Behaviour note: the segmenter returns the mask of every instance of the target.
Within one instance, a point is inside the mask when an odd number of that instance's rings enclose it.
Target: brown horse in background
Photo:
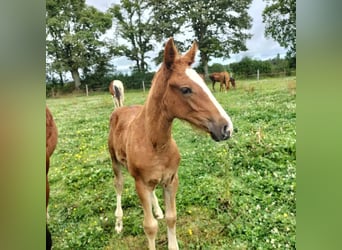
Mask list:
[[[227,140],[233,133],[233,125],[230,118],[215,98],[201,77],[190,67],[194,61],[197,50],[196,41],[185,55],[179,55],[172,38],[165,44],[163,63],[153,79],[151,88],[145,104],[141,106],[122,107],[115,110],[111,115],[108,145],[115,177],[114,184],[117,195],[117,204],[115,212],[117,233],[121,233],[123,226],[123,213],[121,203],[121,197],[123,189],[123,177],[120,166],[126,166],[130,174],[134,177],[136,190],[141,202],[144,213],[143,227],[148,240],[149,249],[154,250],[156,236],[158,229],[158,223],[153,214],[152,208],[157,219],[163,218],[163,214],[154,191],[157,185],[161,185],[164,191],[165,216],[167,228],[168,242],[168,249],[179,250],[176,235],[176,193],[178,186],[178,169],[180,161],[180,155],[176,143],[172,137],[171,132],[173,120],[179,118],[210,134],[215,141]]]
[[[46,211],[47,211],[50,189],[49,190],[48,174],[50,163],[50,157],[54,151],[56,147],[57,143],[57,137],[58,135],[57,128],[52,115],[47,106],[46,108]],[[46,224],[46,249],[51,249],[52,246],[52,242],[51,235],[48,229],[47,225]]]
[[[216,82],[220,82],[220,91],[223,91],[223,89],[228,90],[229,90],[229,86],[230,76],[228,72],[224,71],[225,72],[215,72],[209,75],[210,80],[211,78],[213,91],[215,91],[214,87]]]

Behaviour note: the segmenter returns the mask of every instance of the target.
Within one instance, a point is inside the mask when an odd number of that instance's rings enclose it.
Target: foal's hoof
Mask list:
[[[154,212],[156,219],[158,219],[159,220],[164,218],[163,211],[159,208],[157,208]]]
[[[159,220],[164,218],[164,217],[163,213],[159,213],[155,215],[157,217],[155,218]]]
[[[121,233],[121,232],[123,228],[122,222],[116,222],[116,224],[115,229],[118,234]]]

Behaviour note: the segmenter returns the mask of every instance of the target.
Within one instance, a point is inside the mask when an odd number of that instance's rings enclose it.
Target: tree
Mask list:
[[[262,14],[263,20],[266,26],[265,29],[265,36],[272,38],[279,43],[279,45],[288,49],[288,57],[296,57],[296,0],[265,0],[267,4]]]
[[[62,0],[58,1],[52,0],[46,0],[46,29],[47,41],[46,46],[48,60],[52,61],[51,66],[57,72],[66,72],[70,70],[77,90],[81,84],[79,69],[90,67],[95,65],[106,57],[104,50],[106,43],[100,40],[100,36],[106,32],[112,25],[112,16],[108,13],[103,13],[92,7],[86,5],[84,0]]]
[[[116,20],[119,27],[118,30],[120,37],[127,41],[129,45],[122,45],[118,46],[115,50],[115,54],[119,55],[123,55],[136,62],[135,71],[143,73],[147,71],[148,67],[146,60],[149,57],[145,54],[153,49],[151,42],[151,35],[153,27],[151,24],[151,17],[148,13],[149,9],[145,1],[141,0],[121,0],[119,4],[114,5],[110,10]]]
[[[214,72],[218,72],[227,71],[227,67],[226,67],[223,65],[219,63],[215,63],[210,66],[208,66],[208,71],[212,73]]]
[[[271,63],[268,61],[266,61],[254,60],[249,57],[243,57],[240,62],[232,63],[230,65],[231,70],[235,73],[234,74],[239,76],[240,77],[246,77],[257,74],[256,73],[258,69],[261,74],[266,74],[271,72]]]
[[[114,65],[110,64],[110,59],[111,55],[109,53],[108,56],[103,58],[98,61],[96,65],[90,68],[87,68],[87,67],[83,69],[83,79],[82,77],[83,82],[87,84],[93,90],[100,87],[107,90],[109,83],[112,79],[111,73],[116,70],[115,69]]]
[[[161,0],[163,1],[150,0],[150,3],[153,7],[154,17],[165,17],[157,20],[158,24],[163,28],[161,31],[166,36],[174,34],[188,29],[194,33],[194,37],[197,41],[199,46],[201,61],[202,66],[203,64],[205,74],[208,75],[208,63],[212,57],[224,57],[229,58],[231,53],[236,53],[247,50],[245,43],[252,36],[246,32],[251,26],[251,18],[248,14],[248,9],[252,0],[231,1],[223,0],[210,0],[204,1],[182,0],[177,1],[169,0]],[[187,40],[191,43],[192,38]],[[178,28],[180,24],[183,28]],[[178,10],[171,12],[169,10]]]

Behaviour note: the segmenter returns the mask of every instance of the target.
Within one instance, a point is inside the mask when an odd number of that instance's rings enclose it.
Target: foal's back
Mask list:
[[[120,162],[126,165],[126,146],[127,136],[131,122],[135,119],[142,109],[142,106],[137,105],[135,106],[127,106],[118,108],[112,112],[110,119],[110,126],[108,143],[109,149],[111,156],[116,162]]]

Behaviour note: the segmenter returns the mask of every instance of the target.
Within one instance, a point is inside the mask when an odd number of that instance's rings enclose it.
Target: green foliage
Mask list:
[[[111,81],[112,77],[108,72],[112,72],[114,67],[106,60],[100,60],[98,64],[95,66],[93,70],[88,68],[83,69],[83,78],[82,80],[84,84],[83,85],[87,84],[90,88],[94,89],[102,87],[106,87],[103,89],[108,89],[109,82]]]
[[[288,73],[296,68],[290,67],[291,60],[287,59],[281,59],[278,54],[275,58],[263,61],[259,60],[255,60],[248,57],[244,57],[240,62],[232,63],[229,65],[232,71],[236,77],[240,79],[243,78],[245,79],[251,76],[255,76],[258,69],[261,75],[266,76],[264,75],[271,76],[273,75],[278,77],[279,73],[284,73],[284,71]]]
[[[117,79],[121,80],[124,84],[126,89],[142,89],[142,83],[144,80],[145,88],[149,88],[151,85],[152,79],[154,75],[154,72],[149,72],[145,73],[141,72],[133,72],[131,75],[119,74],[113,76],[113,79]]]
[[[124,45],[120,45],[115,48],[115,53],[118,55],[123,55],[127,57],[136,63],[136,70],[139,72],[144,72],[148,70],[148,66],[145,60],[148,58],[147,53],[153,49],[151,42],[151,36],[153,28],[151,24],[151,18],[149,15],[147,6],[146,1],[138,0],[121,0],[119,4],[114,5],[109,11],[114,14],[113,15],[117,23],[119,28],[118,30],[120,37],[127,41],[130,46]]]
[[[46,3],[46,33],[47,37],[46,48],[48,60],[51,61],[50,68],[57,73],[71,71],[77,89],[81,83],[78,70],[81,68],[92,67],[104,60],[109,60],[108,56],[100,49],[106,47],[106,43],[100,40],[100,36],[106,32],[112,25],[111,15],[99,11],[93,7],[87,6],[84,1],[66,0],[61,1],[49,0]]]
[[[230,66],[233,72],[238,75],[240,76],[247,75],[245,76],[257,74],[256,73],[259,68],[259,73],[270,73],[271,71],[271,66],[270,62],[266,61],[254,60],[248,57],[244,57],[240,62],[235,63],[231,63]]]
[[[207,73],[207,65],[211,57],[228,57],[233,53],[237,53],[241,51],[247,50],[245,43],[247,39],[252,36],[246,32],[251,26],[251,18],[248,14],[248,9],[252,0],[234,1],[234,2],[223,0],[195,1],[186,0],[178,1],[167,0],[159,1],[150,1],[152,6],[155,20],[158,24],[156,29],[157,37],[168,37],[176,34],[183,30],[189,29],[194,32],[199,48],[201,55],[201,62],[204,68],[203,71]]]
[[[217,99],[228,112],[237,131],[230,140],[218,143],[211,140],[210,136],[193,130],[191,126],[178,120],[174,122],[172,133],[179,147],[182,157],[179,173],[180,186],[177,195],[177,235],[181,249],[295,249],[296,236],[296,111],[295,92],[289,90],[296,84],[292,78],[285,79],[268,79],[257,82],[247,81],[238,81],[237,89],[226,93],[214,92]],[[113,108],[111,97],[106,93],[83,97],[47,99],[47,103],[53,114],[59,130],[59,141],[55,152],[52,157],[49,175],[50,182],[49,227],[52,233],[55,249],[146,249],[147,241],[142,228],[143,212],[135,191],[133,178],[124,170],[125,185],[122,200],[124,215],[123,221],[124,227],[121,235],[116,235],[114,215],[116,200],[113,182],[113,175],[107,147],[109,116]],[[128,91],[125,97],[126,105],[143,104],[148,92]],[[166,220],[159,220],[160,229],[157,238],[157,249],[167,249]],[[157,195],[163,208],[162,190],[158,188]]]
[[[262,14],[263,21],[266,25],[265,28],[265,35],[272,38],[280,44],[280,46],[284,47],[289,49],[288,52],[289,57],[296,58],[296,0],[266,0],[267,5]]]
[[[217,63],[216,63],[212,64],[212,65],[208,67],[208,71],[212,73],[215,72],[229,71],[227,66]]]

